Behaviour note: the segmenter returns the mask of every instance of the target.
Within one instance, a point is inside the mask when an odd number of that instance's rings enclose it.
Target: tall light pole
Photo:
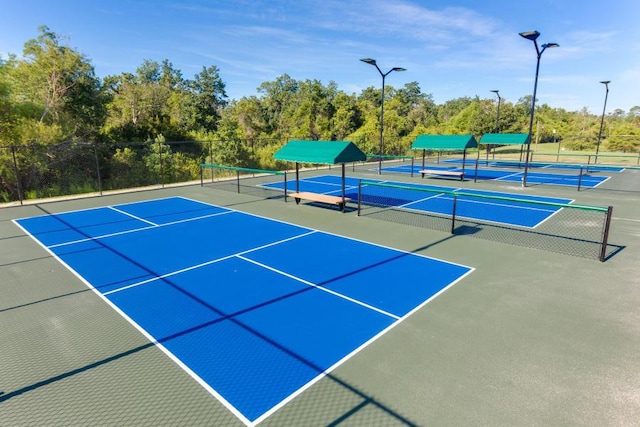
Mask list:
[[[521,186],[526,187],[530,152],[530,147],[532,136],[532,132],[534,116],[539,70],[541,54],[548,48],[552,48],[560,46],[556,43],[548,43],[541,45],[542,49],[540,49],[537,43],[537,39],[541,34],[537,31],[529,31],[525,32],[519,33],[520,36],[529,40],[533,41],[536,51],[537,57],[537,61],[534,85],[533,96],[531,105],[530,118],[529,131],[527,143],[527,147],[525,161],[525,167]]]
[[[494,133],[499,133],[499,123],[500,111],[501,99],[502,99],[499,94],[499,90],[490,90],[497,95],[498,99],[497,112],[495,129]],[[489,155],[490,147],[491,146],[487,145],[487,152],[486,150],[487,161]]]
[[[608,85],[612,81],[601,81],[600,83],[604,84],[606,88],[605,98],[603,110],[600,127],[597,143],[595,156],[594,163],[597,163],[598,156],[602,133],[606,108],[608,94],[609,90]]]
[[[379,166],[378,173],[381,174],[382,165],[383,145],[383,129],[384,107],[385,79],[387,75],[394,71],[400,72],[401,71],[406,71],[406,69],[399,67],[395,67],[384,73],[382,71],[377,65],[376,60],[369,58],[362,58],[361,61],[371,65],[375,66],[382,78],[382,89],[381,102],[380,125],[380,129]]]

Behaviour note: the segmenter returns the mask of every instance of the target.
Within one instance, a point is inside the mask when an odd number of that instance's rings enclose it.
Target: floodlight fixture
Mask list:
[[[529,164],[530,152],[530,146],[531,142],[535,110],[535,105],[537,89],[540,61],[542,53],[548,48],[552,48],[559,47],[559,44],[555,43],[546,43],[542,45],[542,49],[539,48],[537,40],[540,35],[539,31],[530,31],[519,33],[520,36],[526,39],[533,41],[536,51],[537,56],[536,69],[533,94],[531,105],[529,129],[526,152],[525,165],[522,181],[522,186],[526,188]]]
[[[378,173],[381,174],[382,166],[383,146],[384,108],[385,80],[386,76],[392,72],[396,71],[397,72],[406,71],[406,69],[401,67],[394,67],[385,73],[381,70],[377,64],[376,60],[371,58],[362,58],[361,61],[371,65],[375,66],[382,78],[381,106],[380,120],[379,155],[379,164]]]
[[[533,30],[534,31],[528,31],[519,33],[520,36],[529,40],[535,41],[540,35],[541,34],[537,31]]]

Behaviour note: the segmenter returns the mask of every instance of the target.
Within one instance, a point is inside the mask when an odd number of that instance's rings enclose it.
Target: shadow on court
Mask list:
[[[397,425],[412,426],[417,425],[365,391],[329,372],[321,380],[296,398],[296,405],[286,405],[264,420],[262,425],[275,425],[292,426],[299,425],[297,419],[301,421],[307,419],[322,420],[323,425],[332,426],[355,420],[366,425]],[[155,337],[161,345],[212,326],[221,322],[230,321],[266,343],[316,371],[319,376],[327,369],[319,366],[257,330],[239,320],[239,316],[275,303],[315,289],[311,286],[232,313],[227,313],[219,308],[191,293],[167,278],[159,279],[192,300],[219,316],[215,319],[164,337]],[[76,376],[143,352],[156,346],[156,342],[149,342],[49,377],[15,390],[0,390],[0,404]],[[429,248],[444,242],[455,236],[448,236],[440,240],[356,270],[330,279],[317,285],[320,286],[381,265]],[[2,309],[0,313],[49,302],[62,298],[72,297],[92,290],[88,288]],[[153,274],[158,275],[126,256],[103,244],[97,238],[96,242],[111,251]],[[335,410],[326,411],[322,408],[346,407],[337,415]],[[67,227],[74,228],[78,233],[85,233],[65,223]],[[43,212],[48,213],[46,209],[39,207]],[[224,345],[233,345],[230,343],[220,343]],[[224,369],[233,369],[233,365]]]

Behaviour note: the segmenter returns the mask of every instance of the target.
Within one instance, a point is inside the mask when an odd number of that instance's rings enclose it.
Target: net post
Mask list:
[[[578,182],[577,189],[578,193],[581,189],[581,184],[583,172],[583,166],[581,166],[579,172]]]
[[[237,188],[237,192],[240,193],[240,172],[238,169],[236,172]]]
[[[414,157],[412,154],[411,161],[411,177],[415,176],[414,175]]]
[[[475,164],[474,179],[474,183],[478,182],[477,181],[478,167],[479,162],[477,158]]]
[[[287,202],[287,196],[288,198],[287,191],[287,173],[285,169],[284,174],[284,201]]]
[[[455,225],[456,215],[457,197],[455,193],[453,195],[452,218],[451,221],[451,234],[455,234]]]
[[[200,164],[200,182],[202,188],[203,186],[203,166],[204,165]]]
[[[602,262],[604,262],[606,258],[606,251],[609,234],[610,226],[612,215],[613,206],[608,206],[604,224],[603,235],[599,260]]]
[[[357,216],[360,216],[361,212],[361,199],[362,189],[361,191],[362,185],[362,181],[360,178],[358,181],[358,193],[357,212]]]

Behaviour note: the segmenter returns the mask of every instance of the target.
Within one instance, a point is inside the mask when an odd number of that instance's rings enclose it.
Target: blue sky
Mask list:
[[[380,87],[381,79],[375,68],[358,60],[367,57],[375,58],[384,72],[395,66],[407,68],[406,72],[389,74],[386,84],[398,87],[417,80],[423,92],[432,94],[438,104],[464,95],[497,99],[491,90],[498,89],[502,97],[511,102],[532,93],[536,59],[534,43],[518,36],[519,31],[539,30],[539,43],[556,42],[560,48],[547,50],[542,54],[537,101],[576,112],[584,107],[594,114],[602,114],[606,88],[598,81],[611,80],[606,112],[640,106],[640,0],[548,0],[528,1],[506,0],[399,0],[111,0],[102,2],[71,0],[5,0],[0,15],[0,55],[5,59],[8,53],[21,54],[24,42],[37,36],[39,25],[46,25],[74,48],[89,58],[99,77],[133,71],[146,59],[168,60],[187,78],[191,78],[205,66],[217,65],[229,98],[234,99],[258,94],[256,89],[263,81],[272,81],[285,72],[296,80],[316,79],[327,85],[332,80],[346,93],[357,93],[369,86]]]

